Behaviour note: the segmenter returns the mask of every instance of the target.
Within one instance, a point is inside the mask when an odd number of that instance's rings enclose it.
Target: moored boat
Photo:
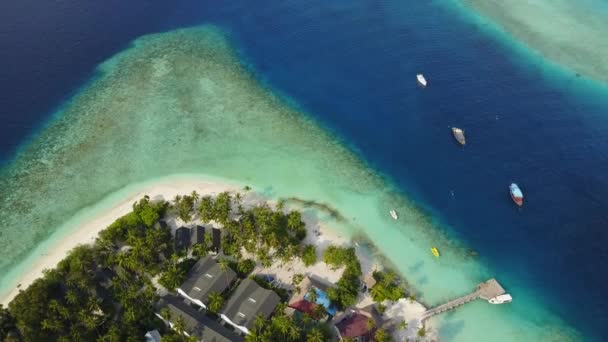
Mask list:
[[[454,137],[458,142],[459,143],[464,146],[466,143],[465,135],[464,134],[464,130],[461,129],[456,127],[452,127],[452,132]]]
[[[398,218],[397,212],[394,210],[390,210],[389,212],[391,216],[394,220],[397,220]]]
[[[510,294],[504,294],[497,296],[488,300],[489,303],[494,304],[501,304],[508,303],[512,301],[512,298]]]
[[[432,247],[431,250],[432,254],[436,257],[439,257],[440,255],[438,249],[436,247]]]
[[[427,85],[427,82],[423,74],[417,74],[417,80],[420,85],[424,87],[428,86]]]
[[[510,194],[513,201],[520,207],[523,205],[523,201],[524,197],[522,192],[516,183],[512,183],[509,188],[510,190]]]

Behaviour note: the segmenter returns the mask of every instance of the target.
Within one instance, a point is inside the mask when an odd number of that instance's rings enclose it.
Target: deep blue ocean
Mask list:
[[[508,42],[496,39],[483,28],[454,14],[441,0],[429,1],[295,1],[256,1],[234,0],[227,2],[192,0],[156,1],[143,0],[65,1],[4,0],[0,5],[0,159],[4,164],[51,118],[55,109],[93,76],[96,65],[124,48],[139,35],[209,22],[225,28],[256,75],[272,88],[293,99],[358,152],[369,164],[391,179],[426,212],[447,227],[449,233],[477,251],[506,286],[529,287],[560,316],[592,338],[608,339],[608,302],[605,298],[608,276],[608,89],[556,69],[554,75],[543,72],[538,61],[514,51]],[[515,208],[508,195],[508,184],[517,181],[526,196],[524,208]],[[460,148],[451,137],[449,126],[463,127],[467,133],[467,147]],[[427,89],[418,88],[414,75],[423,71],[430,83]]]

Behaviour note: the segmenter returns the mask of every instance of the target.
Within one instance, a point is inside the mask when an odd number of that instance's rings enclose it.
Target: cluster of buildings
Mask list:
[[[176,290],[177,294],[166,294],[156,305],[156,315],[171,327],[175,327],[177,319],[183,322],[184,333],[201,341],[223,342],[232,341],[244,341],[243,336],[250,333],[254,326],[256,317],[268,319],[282,300],[276,292],[263,288],[253,278],[239,279],[235,271],[228,267],[222,267],[211,255],[199,259],[189,272],[186,279]],[[338,339],[350,338],[356,341],[371,341],[376,326],[380,326],[378,315],[374,316],[372,310],[349,310],[340,313],[331,303],[327,294],[328,289],[332,286],[313,276],[306,276],[298,285],[288,301],[285,313],[297,321],[299,315],[306,314],[311,317],[315,316],[316,307],[321,306],[325,317],[333,324]],[[202,241],[205,231],[204,227],[196,226],[192,228],[181,227],[176,230],[175,236],[176,248],[187,248]],[[227,300],[217,315],[208,315],[211,293],[222,294]],[[214,242],[212,247],[218,252],[221,238],[221,231],[211,228],[210,233]],[[158,341],[155,337],[158,332],[149,332],[148,341]]]
[[[253,327],[255,319],[258,315],[268,319],[280,302],[280,298],[274,291],[265,289],[254,280],[248,278],[241,280],[233,290],[233,286],[238,280],[236,273],[230,268],[223,269],[210,255],[198,260],[189,273],[187,278],[177,290],[177,295],[170,294],[162,297],[157,306],[157,316],[173,327],[179,316],[185,323],[185,333],[195,336],[201,340],[218,342],[229,341],[243,341],[242,335],[248,334]],[[208,310],[210,293],[225,293],[229,291],[233,291],[223,308],[219,313],[220,321],[214,320],[205,315],[204,310]],[[169,310],[169,318],[163,317],[161,313],[165,308]]]

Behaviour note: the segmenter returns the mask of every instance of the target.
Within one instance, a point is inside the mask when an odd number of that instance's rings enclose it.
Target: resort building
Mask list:
[[[275,308],[280,301],[279,296],[273,291],[264,289],[253,280],[248,278],[243,280],[232,295],[220,317],[226,322],[245,334],[249,333],[254,324],[254,321],[257,316],[261,316],[267,318],[272,314]]]
[[[181,250],[188,249],[190,246],[190,240],[191,240],[190,236],[191,232],[190,228],[184,227],[183,226],[176,229],[175,234],[175,249],[179,251]]]
[[[190,245],[192,246],[196,244],[203,244],[204,242],[205,227],[198,225],[194,226],[196,227],[191,228],[190,235]]]
[[[372,341],[377,324],[372,315],[367,312],[360,310],[356,311],[352,310],[341,320],[335,324],[336,331],[339,338],[341,340],[348,338],[349,340],[361,342]]]
[[[168,295],[161,298],[156,307],[156,316],[163,320],[168,325],[173,328],[177,319],[183,320],[185,330],[184,334],[188,336],[195,336],[199,341],[210,342],[241,342],[245,340],[242,337],[230,331],[219,323],[209,318],[189,305],[183,302],[179,297]]]
[[[223,293],[236,278],[236,273],[230,268],[223,270],[217,262],[208,255],[198,260],[189,272],[185,281],[177,290],[180,295],[195,304],[203,308],[207,308],[206,304],[209,296],[212,292]]]
[[[216,253],[220,253],[219,252],[221,246],[222,230],[217,228],[213,228],[211,229],[212,239],[212,245],[211,250]]]

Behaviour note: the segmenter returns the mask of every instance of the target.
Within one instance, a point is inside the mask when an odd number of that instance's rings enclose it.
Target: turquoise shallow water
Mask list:
[[[4,173],[0,182],[3,235],[0,245],[3,257],[0,262],[0,290],[14,285],[8,272],[36,245],[78,212],[82,220],[105,208],[112,202],[144,183],[176,174],[200,174],[252,185],[268,197],[296,197],[329,203],[350,220],[339,227],[352,233],[362,232],[369,236],[395,265],[421,293],[421,301],[433,305],[468,292],[479,282],[496,275],[481,261],[471,256],[468,247],[449,239],[438,230],[435,223],[413,204],[397,194],[391,180],[380,176],[318,125],[261,86],[240,64],[221,32],[212,26],[148,36],[140,39],[130,48],[100,66],[99,75],[66,104],[55,121],[30,144]],[[516,305],[499,307],[480,302],[441,317],[440,335],[456,340],[528,341],[574,339],[578,335],[559,319],[535,303],[534,295],[515,283],[509,289],[518,299]],[[435,260],[428,251],[431,245],[441,245],[442,258]],[[402,218],[396,223],[387,214],[388,208],[395,208]],[[32,227],[32,233],[24,236],[22,226]],[[69,234],[69,227],[64,227],[63,234]]]

